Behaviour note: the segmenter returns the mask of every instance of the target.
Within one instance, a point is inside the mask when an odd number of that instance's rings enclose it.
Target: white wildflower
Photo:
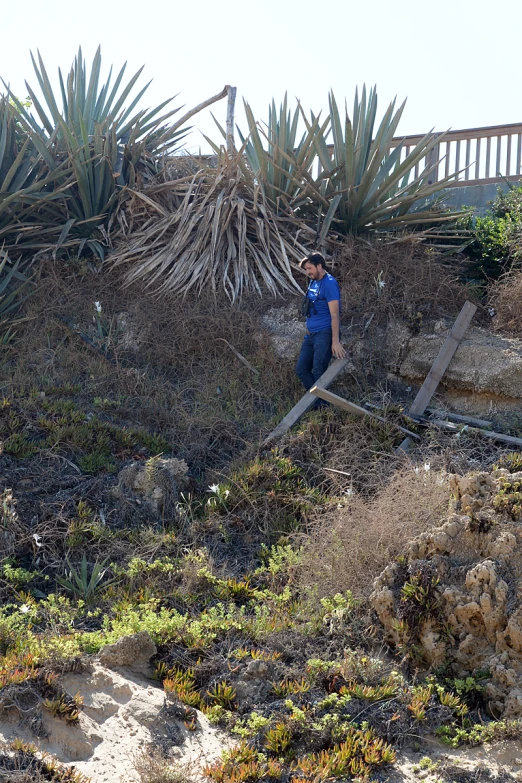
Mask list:
[[[36,546],[39,547],[43,546],[41,537],[40,535],[35,533],[32,537],[34,539],[35,543]]]
[[[385,286],[385,282],[384,280],[380,280],[379,282],[379,286],[382,290]]]
[[[20,606],[19,611],[24,614],[25,614],[29,613],[30,609],[28,605],[24,604]]]
[[[429,473],[431,466],[429,462],[425,462],[427,463],[424,463],[424,471]]]
[[[228,498],[229,494],[230,494],[230,490],[226,489],[227,490],[224,490],[223,494],[225,499]]]
[[[208,486],[208,492],[210,492],[214,494],[218,494],[219,492],[219,484],[213,484]]]
[[[351,497],[354,493],[354,492],[353,488],[348,488],[344,493],[346,496]]]
[[[420,472],[420,468],[418,467],[414,467],[414,471],[417,476]]]
[[[100,302],[99,301],[95,301],[94,304],[95,310],[99,313],[103,312],[102,311],[102,307]]]

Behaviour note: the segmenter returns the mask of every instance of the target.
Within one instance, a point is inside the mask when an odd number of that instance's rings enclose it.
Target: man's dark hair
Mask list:
[[[315,251],[310,253],[301,260],[299,265],[302,269],[306,263],[310,263],[317,267],[320,264],[326,272],[327,271],[326,262],[324,257],[322,253]]]

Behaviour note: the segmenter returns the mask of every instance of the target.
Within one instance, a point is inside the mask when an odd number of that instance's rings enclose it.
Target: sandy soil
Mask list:
[[[138,783],[139,777],[135,771],[135,759],[147,746],[175,748],[174,753],[184,764],[189,763],[196,768],[215,759],[228,743],[225,735],[210,724],[202,713],[198,713],[198,729],[191,732],[165,708],[165,696],[159,684],[127,669],[114,671],[94,663],[91,671],[64,675],[62,685],[71,694],[80,693],[85,701],[78,726],[70,726],[61,720],[44,713],[44,724],[49,737],[36,739],[29,729],[14,722],[0,722],[0,740],[8,740],[17,737],[35,743],[40,750],[50,752],[63,762],[71,765],[92,779],[93,783]]]

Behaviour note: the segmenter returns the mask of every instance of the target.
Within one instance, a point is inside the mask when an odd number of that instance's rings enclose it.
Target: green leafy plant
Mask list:
[[[511,473],[522,472],[522,452],[510,452],[510,453],[503,455],[494,466],[495,469],[501,469],[499,468],[507,469]]]
[[[283,722],[278,722],[275,726],[266,732],[264,744],[265,748],[279,757],[286,754],[291,745],[292,739],[292,734],[287,724]]]
[[[488,205],[490,210],[481,216],[475,216],[472,210],[468,210],[461,219],[462,226],[471,232],[471,238],[464,251],[470,260],[468,273],[480,279],[497,279],[522,257],[522,187],[509,185],[508,190],[498,187],[496,197]]]

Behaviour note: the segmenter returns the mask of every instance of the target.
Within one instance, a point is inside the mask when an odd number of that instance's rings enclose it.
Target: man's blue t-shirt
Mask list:
[[[306,325],[309,332],[316,332],[331,329],[331,318],[328,303],[335,300],[339,300],[339,313],[341,310],[341,299],[339,286],[336,280],[331,274],[327,273],[321,280],[313,280],[309,285],[307,296],[311,301],[310,314],[306,320]]]

